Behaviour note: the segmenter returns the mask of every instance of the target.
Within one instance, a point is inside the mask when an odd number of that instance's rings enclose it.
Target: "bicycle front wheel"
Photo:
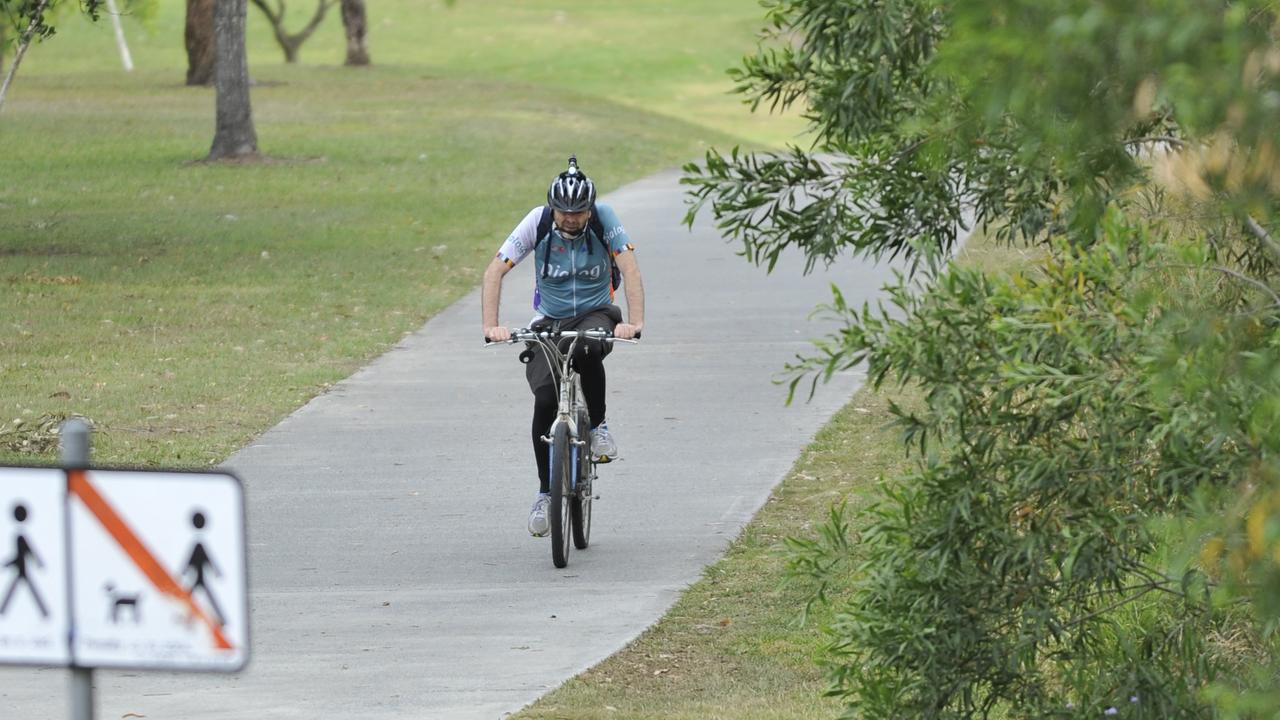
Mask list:
[[[572,462],[571,453],[575,450],[570,442],[568,423],[561,423],[555,428],[551,448],[550,504],[548,511],[552,549],[553,564],[558,568],[566,568],[572,532],[571,512],[570,507],[573,501],[571,489],[572,477]]]
[[[576,490],[570,502],[573,541],[576,548],[580,550],[588,548],[591,526],[591,513],[593,494],[592,482],[594,473],[592,471],[588,413],[584,410],[579,410],[577,421],[580,434],[586,441],[578,447]]]

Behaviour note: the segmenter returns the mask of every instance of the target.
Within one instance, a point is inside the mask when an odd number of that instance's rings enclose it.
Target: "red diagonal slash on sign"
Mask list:
[[[196,603],[192,595],[173,579],[124,520],[88,480],[84,470],[67,470],[68,486],[71,493],[79,498],[149,580],[160,592],[173,598],[184,604],[192,614],[204,622],[212,634],[216,648],[229,650],[233,647],[220,628]]]

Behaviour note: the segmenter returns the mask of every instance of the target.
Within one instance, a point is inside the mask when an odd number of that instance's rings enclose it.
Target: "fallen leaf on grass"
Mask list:
[[[657,670],[653,672],[654,677],[664,675],[670,673],[670,668],[662,668]]]

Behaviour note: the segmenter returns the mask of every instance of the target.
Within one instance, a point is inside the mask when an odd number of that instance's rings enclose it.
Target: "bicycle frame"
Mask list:
[[[603,341],[616,341],[609,331],[597,330],[533,331],[521,330],[512,333],[512,342],[528,342],[536,344],[552,368],[559,368],[558,399],[557,417],[541,439],[549,445],[557,427],[562,424],[567,424],[574,445],[579,446],[588,442],[589,428],[579,428],[576,419],[577,404],[583,400],[577,372],[572,368],[572,359],[582,339],[591,339]],[[579,474],[578,454],[574,453],[572,457],[572,485],[575,490]],[[568,347],[562,351],[559,340],[572,338]]]

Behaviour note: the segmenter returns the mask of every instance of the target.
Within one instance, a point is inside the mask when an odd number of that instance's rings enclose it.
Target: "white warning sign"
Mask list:
[[[0,663],[59,666],[69,664],[68,634],[69,629],[66,575],[65,475],[62,470],[52,469],[0,467]]]
[[[237,671],[247,663],[249,642],[243,489],[239,479],[227,473],[67,470],[72,588],[71,595],[75,626],[71,650],[74,663],[80,666],[178,670]]]

